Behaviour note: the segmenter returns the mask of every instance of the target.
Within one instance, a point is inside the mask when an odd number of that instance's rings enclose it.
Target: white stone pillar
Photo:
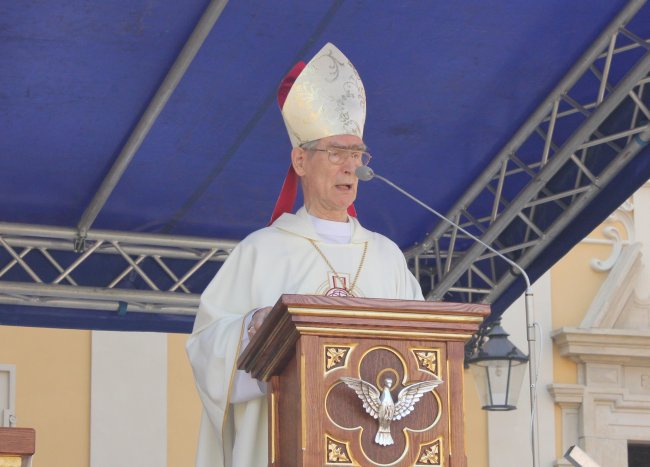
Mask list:
[[[541,341],[538,335],[538,359],[540,365],[537,392],[539,423],[539,439],[540,467],[552,467],[555,460],[555,434],[554,403],[546,387],[552,383],[553,371],[551,330],[551,296],[550,273],[546,272],[533,286],[536,319],[541,325]],[[506,412],[488,412],[488,429],[489,467],[495,467],[532,465],[530,396],[529,395],[529,378],[527,372],[521,390],[517,410]],[[523,353],[528,354],[528,344],[526,336],[526,321],[523,295],[505,311],[502,318],[502,327],[510,334],[509,338]],[[539,343],[543,352],[539,352]]]
[[[641,298],[645,298],[650,296],[650,181],[644,184],[633,196],[634,216],[634,224],[636,236],[636,241],[643,244],[642,250],[644,255],[643,261],[644,267],[641,272],[638,279],[636,293]]]
[[[143,467],[163,467],[167,465],[167,335],[163,333],[144,333],[93,331],[92,338],[90,448],[90,467],[134,466]]]

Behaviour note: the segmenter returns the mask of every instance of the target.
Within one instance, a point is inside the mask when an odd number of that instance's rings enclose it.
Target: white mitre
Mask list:
[[[366,104],[365,89],[358,73],[347,57],[333,44],[327,43],[311,60],[293,83],[282,108],[282,114],[293,148],[304,143],[335,135],[355,135],[362,138],[366,114]]]

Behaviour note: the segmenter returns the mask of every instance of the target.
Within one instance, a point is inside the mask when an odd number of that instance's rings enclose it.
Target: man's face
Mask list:
[[[296,172],[301,178],[304,195],[305,205],[310,214],[323,219],[338,221],[347,221],[347,209],[355,200],[357,191],[358,179],[355,174],[355,169],[361,164],[349,156],[340,166],[331,162],[327,152],[296,148],[292,151],[292,161]],[[320,149],[327,149],[336,148],[365,150],[366,148],[361,138],[351,135],[337,135],[320,139],[316,147]]]

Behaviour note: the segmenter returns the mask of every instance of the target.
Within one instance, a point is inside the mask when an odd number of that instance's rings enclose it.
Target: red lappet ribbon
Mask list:
[[[291,162],[273,211],[269,224],[270,225],[279,217],[284,213],[292,213],[297,195],[298,180],[299,176],[295,173]],[[305,67],[305,63],[301,61],[296,64],[289,72],[282,81],[278,90],[278,103],[281,111],[290,90],[295,81]],[[348,207],[347,211],[349,215],[356,218],[356,211],[353,204]]]

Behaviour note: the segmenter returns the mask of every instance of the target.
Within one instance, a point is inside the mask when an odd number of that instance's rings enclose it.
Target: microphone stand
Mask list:
[[[533,467],[540,467],[539,448],[539,438],[537,395],[536,387],[537,381],[537,370],[538,366],[535,342],[535,320],[533,298],[533,293],[529,277],[522,267],[474,235],[389,180],[377,174],[370,167],[362,166],[356,169],[355,173],[360,180],[367,181],[376,178],[384,182],[424,208],[460,231],[502,259],[522,274],[526,283],[525,300],[525,305],[528,347],[529,355],[529,366],[531,425],[531,436]]]

